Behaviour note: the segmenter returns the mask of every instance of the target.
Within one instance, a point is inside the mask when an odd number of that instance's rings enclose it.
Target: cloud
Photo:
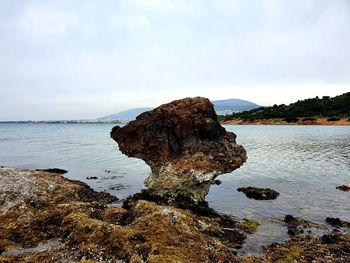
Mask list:
[[[122,5],[134,8],[145,11],[154,11],[165,12],[174,13],[183,12],[187,12],[191,6],[190,2],[194,2],[192,1],[185,1],[181,0],[177,1],[165,0],[146,0],[148,1],[140,0],[122,0]]]
[[[125,17],[121,16],[113,16],[110,18],[112,24],[115,29],[119,31],[126,32],[129,34],[132,34],[136,32],[138,33],[143,32],[148,29],[151,25],[151,23],[149,19],[145,16],[139,15],[130,15]]]
[[[79,17],[75,13],[53,8],[37,4],[29,5],[18,18],[18,26],[19,30],[35,39],[40,38],[38,39],[54,40],[59,39],[65,36],[75,27],[79,25]]]
[[[173,1],[167,0],[105,0],[101,2],[90,0],[33,1],[8,1],[2,0],[0,7],[0,119],[22,118],[80,118],[104,115],[133,106],[154,106],[172,99],[187,96],[207,96],[213,99],[238,98],[250,100],[265,105],[291,102],[296,99],[319,95],[335,95],[349,90],[350,78],[350,3],[344,0],[297,0],[293,1],[229,0],[212,1],[186,0]]]

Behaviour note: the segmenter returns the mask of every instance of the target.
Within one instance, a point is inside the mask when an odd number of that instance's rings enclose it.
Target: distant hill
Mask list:
[[[350,92],[344,94],[334,97],[325,96],[321,98],[317,97],[309,99],[303,100],[299,100],[296,102],[289,105],[282,104],[280,105],[274,105],[270,107],[262,107],[247,111],[232,114],[219,117],[223,120],[229,120],[240,119],[247,120],[264,119],[283,118],[290,121],[297,121],[297,118],[318,118],[322,117],[339,118],[350,118]]]
[[[98,118],[98,119],[107,120],[125,119],[134,119],[140,114],[146,111],[152,110],[152,108],[142,107],[144,108],[136,108],[119,112],[119,113],[114,114]]]
[[[221,100],[213,101],[214,107],[218,115],[223,115],[230,114],[234,112],[239,112],[251,110],[260,107],[260,106],[252,102],[244,100],[236,99],[228,99],[226,100]]]
[[[239,112],[249,110],[260,107],[260,106],[254,103],[248,101],[237,99],[229,99],[225,100],[220,100],[214,101],[212,102],[216,111],[218,115],[223,115],[230,114],[234,112]],[[98,118],[98,120],[113,120],[134,119],[140,114],[146,111],[152,110],[153,108],[144,107],[142,108],[136,108],[119,112],[119,113],[114,114]]]

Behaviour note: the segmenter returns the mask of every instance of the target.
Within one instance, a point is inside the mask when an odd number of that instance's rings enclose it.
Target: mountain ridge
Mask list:
[[[235,112],[239,112],[256,108],[261,107],[255,103],[246,100],[238,99],[231,98],[231,99],[218,100],[212,101],[215,109],[218,115],[224,115],[229,114]],[[154,109],[150,107],[140,107],[138,108],[134,108],[126,110],[113,114],[97,118],[99,120],[103,120],[124,119],[133,119],[140,114],[146,111]]]

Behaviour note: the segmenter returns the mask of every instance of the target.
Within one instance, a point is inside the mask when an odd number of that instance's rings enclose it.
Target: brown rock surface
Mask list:
[[[121,151],[128,156],[143,159],[151,168],[152,174],[146,179],[145,184],[152,195],[168,199],[170,203],[182,198],[186,198],[189,202],[198,203],[203,201],[211,185],[219,174],[231,172],[241,166],[246,160],[246,152],[241,145],[236,144],[236,135],[225,130],[220,124],[211,102],[205,98],[197,97],[195,98],[187,98],[162,105],[151,111],[139,115],[136,120],[123,127],[115,126],[111,132],[111,136],[118,144]]]

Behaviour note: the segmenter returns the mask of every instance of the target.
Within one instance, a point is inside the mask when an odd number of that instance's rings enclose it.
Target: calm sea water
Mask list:
[[[207,199],[211,207],[220,212],[243,218],[258,219],[262,224],[257,233],[249,237],[245,248],[249,251],[258,251],[259,245],[287,238],[285,228],[281,222],[287,213],[322,223],[328,215],[350,221],[350,193],[336,190],[336,186],[344,184],[350,185],[350,126],[224,126],[228,130],[237,134],[237,142],[246,148],[249,160],[239,170],[218,177],[223,183],[218,186],[212,186]],[[144,179],[148,176],[150,169],[143,161],[125,156],[119,152],[117,145],[108,135],[114,124],[0,124],[0,165],[31,168],[47,168],[58,167],[68,170],[67,177],[84,181],[96,190],[109,192],[123,198],[140,190],[143,186]],[[235,189],[245,186],[270,187],[282,194],[274,201],[258,201],[249,199]],[[98,180],[86,180],[92,176],[97,176]]]

